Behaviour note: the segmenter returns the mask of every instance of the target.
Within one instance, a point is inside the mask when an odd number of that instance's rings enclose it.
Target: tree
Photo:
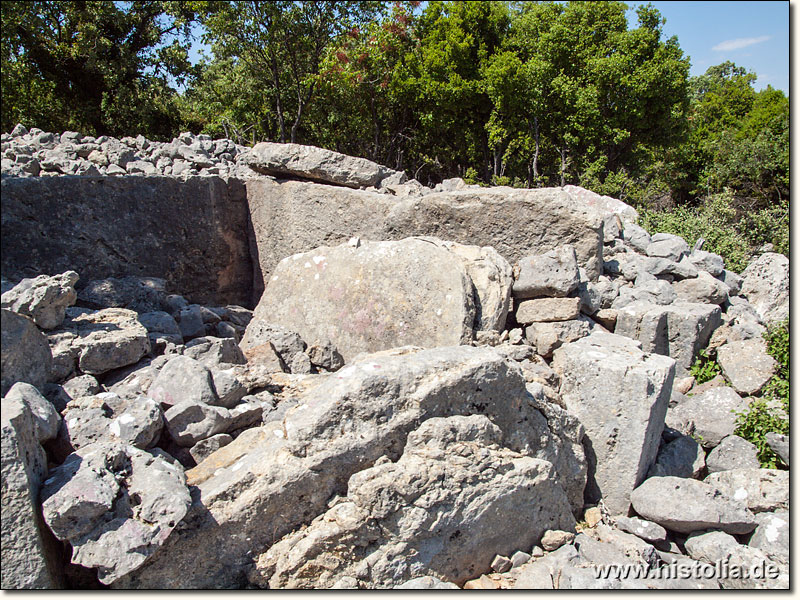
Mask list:
[[[212,45],[215,56],[219,59],[228,59],[242,65],[248,76],[262,88],[269,91],[269,98],[275,104],[272,113],[277,120],[278,138],[281,142],[298,142],[304,115],[317,90],[319,73],[325,49],[344,33],[374,17],[381,7],[379,2],[329,2],[318,0],[295,2],[290,0],[274,1],[249,0],[237,2],[195,2],[189,3],[201,13],[201,20],[207,31],[203,38]]]
[[[54,129],[75,129],[94,134],[124,135],[135,130],[157,138],[174,134],[179,118],[173,102],[175,94],[169,85],[169,80],[186,76],[189,69],[187,50],[192,14],[182,3],[165,1],[101,2],[46,0],[48,1],[2,2],[3,129],[9,129],[17,120]]]

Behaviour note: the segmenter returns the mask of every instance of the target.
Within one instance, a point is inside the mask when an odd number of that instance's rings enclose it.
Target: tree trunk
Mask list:
[[[561,161],[560,173],[561,179],[561,187],[564,187],[565,183],[566,158],[567,149],[566,145],[562,143],[562,145],[560,149]]]
[[[279,127],[279,138],[281,143],[285,143],[286,139],[286,135],[285,124],[282,110],[281,99],[281,89],[279,72],[276,59],[275,59],[274,55],[271,60],[271,68],[276,95],[276,109]]]

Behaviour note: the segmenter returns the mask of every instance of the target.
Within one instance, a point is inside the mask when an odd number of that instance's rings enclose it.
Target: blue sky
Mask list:
[[[757,74],[758,79],[754,87],[758,90],[765,88],[768,84],[789,94],[789,0],[767,1],[702,1],[696,0],[654,1],[650,1],[667,20],[664,29],[665,37],[677,36],[683,52],[691,58],[691,76],[703,74],[709,67],[729,60]],[[635,6],[648,3],[628,1],[628,5],[631,9],[628,14],[630,26],[636,27]],[[195,29],[198,38],[191,52],[191,58],[195,63],[199,58],[199,50],[204,47],[199,41],[200,27]],[[211,49],[205,46],[206,54]]]
[[[650,1],[667,20],[663,33],[668,37],[676,35],[683,52],[691,58],[691,76],[703,74],[709,67],[729,60],[757,74],[758,79],[754,87],[758,90],[765,88],[768,84],[789,94],[789,1],[690,1]],[[636,16],[634,11],[629,11],[629,22],[635,28]],[[629,7],[634,8],[644,2],[628,2]]]

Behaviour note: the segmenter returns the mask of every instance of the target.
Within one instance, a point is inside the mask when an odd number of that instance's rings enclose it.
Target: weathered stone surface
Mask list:
[[[119,278],[111,277],[104,279],[88,281],[82,286],[78,295],[81,305],[94,309],[115,308],[126,308],[135,312],[146,313],[166,310],[168,306],[167,301],[166,281],[160,278],[128,276]]]
[[[283,539],[258,558],[253,583],[269,583],[270,588],[327,587],[344,575],[366,577],[370,587],[390,587],[399,577],[430,575],[462,584],[488,570],[495,554],[507,554],[516,547],[532,545],[548,528],[574,529],[574,520],[564,491],[549,478],[553,476],[552,464],[491,446],[501,444],[502,431],[482,415],[430,419],[409,435],[402,457],[395,463],[387,461],[356,474],[349,480],[347,499],[319,517],[306,529]],[[338,547],[354,548],[346,559],[339,558]]]
[[[170,313],[161,310],[139,313],[137,317],[139,321],[147,330],[151,334],[163,334],[180,337],[179,343],[183,342],[180,329],[177,323]]]
[[[450,251],[461,259],[473,286],[476,313],[474,327],[475,331],[502,331],[505,327],[505,323],[511,300],[511,290],[513,282],[513,274],[511,266],[494,248],[460,244],[427,237],[421,238],[430,241]]]
[[[234,440],[229,434],[224,433],[220,433],[200,441],[190,448],[189,452],[196,462],[198,464],[218,449],[227,445]]]
[[[10,290],[2,294],[1,307],[29,317],[41,328],[48,330],[57,327],[64,319],[66,307],[74,304],[77,298],[74,287],[80,277],[73,271],[68,271],[59,275],[53,276],[41,275],[32,279],[24,279]]]
[[[585,267],[590,279],[595,280],[602,270],[602,220],[596,210],[576,203],[566,192],[557,188],[522,190],[506,188],[482,188],[427,194],[423,197],[398,198],[388,195],[295,181],[277,182],[265,178],[248,181],[247,192],[261,273],[266,284],[280,259],[295,253],[306,252],[318,246],[344,243],[354,236],[369,240],[397,240],[416,235],[429,235],[463,244],[492,247],[511,264],[527,255],[543,253],[565,244],[574,246],[580,265]]]
[[[691,436],[680,436],[661,447],[657,456],[656,461],[651,467],[648,473],[648,477],[658,477],[669,476],[699,479],[706,464],[704,450]]]
[[[515,315],[517,323],[527,325],[536,322],[567,321],[575,319],[579,316],[581,304],[580,298],[542,298],[521,301],[516,309]]]
[[[62,177],[32,178],[4,177],[2,181],[2,232],[0,244],[3,258],[3,275],[14,281],[44,273],[60,273],[78,266],[83,281],[136,274],[162,278],[195,302],[214,304],[251,304],[253,269],[247,236],[248,212],[244,185],[233,179],[226,182],[216,177],[180,179],[169,177]]]
[[[777,509],[789,509],[789,472],[775,469],[754,469],[740,468],[710,474],[704,481],[734,499],[743,503],[754,513],[773,511]]]
[[[741,398],[731,387],[716,387],[688,397],[684,401],[669,409],[667,416],[667,424],[687,435],[692,436],[700,442],[703,447],[712,448],[718,445],[725,437],[733,434],[736,427],[736,413],[746,411],[748,400]]]
[[[216,404],[218,400],[211,373],[207,367],[198,361],[188,356],[176,356],[168,361],[161,370],[149,388],[148,393],[154,400],[168,406],[174,406],[180,403],[200,403],[212,405]]]
[[[651,236],[651,242],[646,251],[648,256],[659,258],[666,258],[675,262],[680,261],[684,255],[688,255],[690,250],[688,245],[684,239],[676,235],[663,233],[659,233]]]
[[[692,303],[723,304],[728,298],[728,287],[721,281],[713,277],[705,271],[701,271],[695,278],[678,281],[672,285],[679,301],[683,302]]]
[[[324,370],[333,372],[344,366],[344,359],[330,340],[325,340],[312,344],[308,349],[308,353],[310,361],[315,367],[324,369]]]
[[[25,382],[39,388],[46,382],[50,380],[53,362],[53,358],[47,339],[30,319],[8,310],[0,309],[2,334],[0,349],[2,380],[1,391],[4,396],[15,382]]]
[[[580,278],[575,250],[571,245],[564,245],[539,255],[531,255],[520,259],[515,275],[515,279],[512,289],[514,298],[565,297],[578,288]]]
[[[190,400],[182,400],[168,409],[164,414],[164,421],[168,431],[177,444],[184,447],[191,447],[198,442],[219,433],[227,431],[230,426],[230,412],[224,408]]]
[[[758,450],[756,446],[736,435],[732,435],[724,438],[708,455],[706,459],[706,465],[709,473],[724,471],[741,468],[750,469],[758,469],[760,465],[758,458]]]
[[[623,224],[627,225],[635,225],[639,217],[638,212],[631,206],[622,201],[609,196],[605,196],[575,185],[568,185],[561,188],[566,192],[581,205],[595,208],[601,215],[606,216],[612,214],[618,216]]]
[[[709,532],[697,532],[690,535],[685,542],[685,548],[688,555],[695,560],[706,562],[712,564],[727,557],[731,549],[739,545],[736,539],[731,535],[722,531],[711,531]]]
[[[258,173],[276,176],[292,176],[327,183],[331,183],[354,188],[376,186],[381,186],[381,181],[397,173],[393,170],[363,158],[353,157],[317,147],[304,145],[267,142],[260,142],[253,147],[246,160],[247,164]]]
[[[485,413],[503,432],[503,446],[536,459],[550,436],[546,418],[530,405],[520,370],[491,348],[463,346],[427,350],[399,349],[373,354],[326,377],[323,382],[298,395],[298,402],[281,421],[272,421],[263,427],[247,430],[188,473],[188,482],[197,488],[194,505],[186,519],[193,526],[174,532],[160,552],[144,567],[116,585],[126,587],[227,587],[245,584],[244,576],[253,564],[248,551],[264,552],[278,539],[324,512],[333,493],[346,494],[348,479],[386,454],[392,461],[400,457],[408,433],[431,417]],[[561,481],[560,472],[552,482]]]
[[[777,364],[775,359],[766,352],[766,344],[763,339],[752,339],[750,340],[728,342],[717,349],[717,361],[721,368],[723,373],[737,392],[747,395],[756,395],[774,375]]]
[[[740,294],[746,298],[754,307],[764,323],[768,324],[782,321],[789,317],[789,259],[778,253],[765,253],[760,256],[748,266],[742,274],[744,278]]]
[[[637,277],[636,283],[634,287],[620,287],[618,295],[611,304],[611,308],[619,310],[630,304],[637,302],[647,302],[660,305],[667,305],[672,303],[678,298],[672,286],[669,282],[662,280],[658,280],[654,276],[652,280],[641,282],[642,275]]]
[[[185,514],[190,504],[190,496],[182,466],[164,458],[164,453],[151,454],[128,445],[117,443],[91,444],[71,455],[64,464],[54,470],[42,488],[42,507],[46,523],[59,539],[69,541],[73,549],[72,562],[92,568],[97,567],[100,581],[109,584],[138,567],[156,552]]]
[[[623,228],[622,237],[628,243],[639,253],[645,254],[649,245],[651,242],[651,237],[647,231],[634,223],[625,223]]]
[[[724,270],[721,274],[717,276],[729,289],[729,296],[733,297],[738,295],[740,293],[743,283],[743,278],[736,273],[728,270]]]
[[[2,401],[2,495],[2,531],[0,584],[4,590],[23,589],[46,589],[62,587],[59,551],[57,545],[42,521],[38,505],[38,497],[41,484],[47,473],[47,459],[38,439],[37,425],[31,411],[20,398],[6,396]]]
[[[42,443],[54,438],[58,433],[61,417],[52,404],[32,385],[23,382],[19,382],[14,384],[2,400],[4,406],[7,401],[22,402],[30,411],[36,433],[37,440]]]
[[[688,257],[689,261],[697,267],[697,268],[707,272],[717,278],[725,272],[724,266],[724,262],[721,256],[717,254],[700,250],[693,250]]]
[[[472,339],[475,314],[471,282],[460,258],[428,241],[411,238],[398,242],[365,242],[357,248],[346,245],[318,248],[309,253],[288,257],[278,265],[256,309],[242,344],[248,343],[250,330],[259,322],[276,323],[296,332],[304,339],[329,338],[347,361],[360,352],[369,352],[411,344],[429,347],[450,345],[468,342]]]
[[[713,485],[692,479],[673,477],[651,477],[645,481],[631,493],[631,504],[637,513],[647,519],[655,522],[670,530],[686,534],[705,529],[717,529],[733,534],[745,534],[751,532],[756,524],[755,517],[743,502],[718,491]]]
[[[635,517],[618,516],[615,520],[616,526],[623,531],[634,535],[648,542],[662,542],[666,540],[667,533],[665,529],[656,523]]]
[[[789,458],[790,450],[789,435],[782,435],[772,432],[766,434],[766,440],[771,449],[782,459],[787,466],[789,465]]]
[[[208,336],[193,339],[186,343],[183,355],[195,359],[209,368],[213,368],[223,364],[227,365],[244,364],[248,361],[241,349],[233,338],[219,338]]]
[[[763,512],[756,515],[757,526],[747,545],[760,550],[773,560],[788,565],[790,552],[790,515],[788,510],[777,510],[773,512]]]
[[[414,578],[394,587],[393,589],[416,590],[427,590],[450,589],[461,589],[453,583],[443,581],[435,577],[427,576],[423,576]]]
[[[611,334],[595,333],[587,337],[563,346],[555,351],[552,366],[562,377],[561,395],[568,410],[576,416],[586,429],[585,447],[589,464],[588,501],[597,501],[602,497],[605,505],[612,514],[624,513],[628,510],[630,493],[644,478],[657,453],[674,376],[674,361],[667,357],[643,353],[636,342],[624,337]]]
[[[556,349],[567,343],[573,342],[590,334],[592,329],[593,322],[589,318],[581,316],[579,318],[567,321],[562,321],[539,323],[533,323],[525,328],[525,338],[536,350],[537,354],[544,357],[550,357]]]
[[[678,302],[665,306],[642,302],[635,302],[618,310],[614,333],[640,341],[645,351],[669,356],[676,360],[676,376],[686,376],[701,350],[706,347],[713,332],[721,324],[721,314],[719,306]]]
[[[571,543],[575,537],[575,533],[570,531],[554,530],[546,530],[541,538],[541,546],[546,551],[552,551],[556,550],[562,546]]]
[[[141,449],[147,449],[153,447],[159,439],[164,422],[160,406],[152,398],[140,397],[135,402],[130,402],[122,413],[111,421],[108,427],[111,436],[123,442]]]

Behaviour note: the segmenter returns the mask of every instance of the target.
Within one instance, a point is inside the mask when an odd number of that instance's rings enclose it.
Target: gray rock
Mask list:
[[[414,578],[394,587],[393,589],[420,590],[458,589],[460,589],[458,586],[452,583],[443,581],[435,577],[427,576],[423,576]]]
[[[317,341],[308,348],[308,353],[310,361],[314,366],[332,372],[337,370],[344,366],[344,360],[341,355],[331,341],[326,339],[322,341]]]
[[[768,432],[765,437],[767,442],[770,447],[784,462],[788,467],[789,463],[789,456],[790,450],[789,435],[782,435],[772,432]]]
[[[648,542],[665,542],[667,534],[665,529],[656,523],[635,517],[618,516],[615,520],[616,526],[623,531],[634,535]]]
[[[202,306],[197,305],[189,305],[178,312],[176,318],[181,334],[185,340],[205,336],[206,332],[205,324],[203,318]]]
[[[578,270],[578,264],[575,249],[568,244],[539,255],[528,256],[519,260],[512,289],[514,297],[524,299],[542,297],[566,297],[578,287],[580,278]]]
[[[510,570],[512,566],[511,560],[507,557],[499,555],[496,555],[492,561],[490,565],[491,570],[497,573],[502,573],[506,572]]]
[[[695,304],[678,302],[665,306],[644,302],[635,302],[618,310],[614,333],[640,341],[645,351],[669,356],[676,360],[676,376],[680,377],[687,376],[701,349],[705,348],[714,331],[721,323],[721,313],[718,306],[703,304]]]
[[[15,382],[25,382],[39,388],[46,382],[50,380],[53,362],[53,357],[47,339],[30,319],[3,308],[0,312],[2,337],[0,345],[0,357],[2,377],[1,391],[4,396]]]
[[[566,544],[570,544],[575,537],[575,533],[569,531],[551,530],[547,530],[541,538],[541,547],[546,551],[554,551]]]
[[[612,309],[619,310],[627,306],[636,302],[645,302],[660,305],[667,305],[672,303],[678,298],[672,286],[668,281],[655,279],[639,284],[640,277],[637,277],[637,283],[634,288],[626,287],[620,287],[618,295],[611,304]]]
[[[22,402],[30,412],[34,422],[37,440],[42,443],[54,438],[58,433],[61,417],[53,405],[32,385],[22,382],[18,382],[13,385],[2,400],[4,408],[7,402]]]
[[[159,439],[164,422],[162,411],[157,403],[150,398],[142,397],[128,404],[127,408],[108,425],[108,430],[114,438],[141,449],[148,449],[156,445]]]
[[[527,563],[532,559],[532,555],[526,552],[522,551],[516,551],[510,558],[512,568],[517,568],[522,566]]]
[[[186,403],[216,405],[219,401],[210,370],[200,362],[188,356],[176,356],[167,362],[153,381],[148,390],[148,396],[168,407]]]
[[[200,362],[210,368],[217,367],[222,364],[245,364],[247,360],[243,352],[234,339],[230,338],[217,338],[208,336],[196,338],[187,342],[183,354]]]
[[[725,273],[724,262],[721,256],[717,254],[700,250],[693,250],[688,257],[689,261],[699,269],[707,272],[715,277],[719,277]]]
[[[110,278],[89,281],[78,293],[80,303],[94,309],[113,308],[124,308],[143,313],[165,310],[166,306],[166,280],[154,277],[142,277],[131,276],[120,278]]]
[[[1,307],[30,317],[41,329],[49,330],[58,327],[64,319],[66,307],[74,304],[77,298],[77,294],[74,287],[80,277],[73,271],[68,271],[59,275],[53,276],[41,275],[33,279],[24,279],[10,290],[2,294]]]
[[[612,545],[621,551],[627,560],[623,562],[632,562],[649,565],[655,568],[661,561],[655,548],[639,536],[619,530],[604,523],[598,523],[592,533],[601,542]],[[666,532],[654,523],[650,523],[650,529],[653,534],[666,536]],[[592,562],[602,564],[602,560],[596,560]],[[580,554],[584,554],[583,547]]]
[[[706,465],[705,452],[698,442],[688,435],[683,435],[662,446],[657,456],[656,461],[649,470],[648,477],[660,477],[669,476],[699,479]]]
[[[228,587],[240,582],[252,561],[242,559],[251,548],[266,548],[324,511],[332,494],[357,487],[347,483],[351,476],[375,464],[382,455],[396,461],[402,453],[408,433],[430,418],[480,412],[489,416],[503,432],[503,446],[525,454],[520,459],[538,458],[542,442],[551,436],[546,418],[527,402],[528,394],[518,367],[506,361],[493,348],[464,346],[425,350],[397,349],[374,354],[347,366],[297,396],[297,404],[280,420],[242,432],[235,440],[189,472],[188,479],[201,500],[187,517],[194,526],[176,532],[144,568],[115,585],[119,587]],[[512,552],[519,545],[519,536],[505,536],[503,544],[485,543],[486,567],[495,554]],[[545,485],[545,489],[567,477],[555,471]],[[456,469],[458,461],[445,461],[442,466]],[[527,494],[526,486],[517,486],[515,494]],[[368,502],[376,501],[380,497],[371,491]],[[507,472],[512,479],[525,470]],[[521,529],[532,534],[539,526]],[[235,539],[228,533],[237,530]]]
[[[233,369],[228,369],[224,370],[219,368],[211,370],[214,388],[218,399],[211,404],[229,409],[234,407],[247,393],[247,389],[235,376]]]
[[[729,554],[731,550],[739,545],[736,539],[731,535],[722,531],[712,531],[708,532],[697,532],[689,535],[684,545],[687,553],[690,557],[696,560],[712,564],[718,561],[724,560]]]
[[[634,260],[623,273],[627,279],[631,280],[631,274],[635,275],[641,272],[647,272],[657,277],[663,277],[681,280],[695,278],[698,276],[698,271],[694,265],[685,257],[677,262],[668,258],[652,257],[648,257],[640,260]],[[628,270],[635,270],[630,274]]]
[[[554,353],[552,368],[562,376],[561,394],[567,409],[576,416],[586,429],[585,447],[589,464],[589,481],[586,494],[589,501],[602,499],[611,514],[624,513],[628,510],[630,493],[644,478],[657,453],[675,371],[674,361],[666,357],[643,353],[636,342],[624,337],[611,334],[595,333],[590,336],[563,346]]]
[[[622,236],[625,241],[638,252],[643,254],[647,252],[647,248],[651,242],[651,237],[647,231],[634,223],[626,223],[623,229]]]
[[[472,340],[475,311],[471,281],[459,257],[429,241],[410,238],[397,242],[368,242],[355,249],[349,245],[316,248],[310,252],[289,257],[279,263],[259,303],[242,342],[244,349],[251,345],[259,322],[276,323],[299,333],[303,339],[329,338],[347,361],[360,352],[369,352],[410,344],[430,347],[466,343]]]
[[[635,224],[639,217],[638,213],[633,207],[618,199],[608,196],[601,195],[581,187],[572,185],[568,185],[561,188],[565,191],[578,203],[595,208],[602,216],[616,215],[626,227]]]
[[[296,374],[308,374],[312,373],[312,365],[309,356],[303,353],[299,353],[292,356],[288,364],[289,372]]]
[[[172,406],[164,413],[164,422],[173,440],[182,447],[191,447],[198,442],[214,435],[229,430],[231,423],[230,412],[224,408],[190,400],[183,400]]]
[[[544,298],[525,300],[517,305],[515,316],[518,324],[527,325],[536,322],[566,321],[575,319],[580,315],[581,302],[580,298]]]
[[[676,406],[669,409],[667,416],[667,425],[695,438],[704,448],[712,448],[716,446],[726,437],[733,434],[736,428],[736,413],[745,411],[749,402],[739,396],[731,387],[715,387],[691,396]]]
[[[751,339],[742,341],[731,341],[717,348],[717,361],[721,368],[723,373],[737,392],[746,395],[757,395],[773,376],[777,365],[776,360],[766,352],[766,344],[763,339]]]
[[[2,436],[2,510],[0,578],[3,589],[49,589],[62,587],[60,559],[58,544],[52,537],[43,522],[38,506],[39,489],[47,473],[47,459],[38,439],[38,427],[30,410],[21,399],[7,396],[2,401]]]
[[[693,303],[722,304],[728,299],[728,287],[721,281],[713,277],[705,271],[701,271],[696,278],[686,279],[674,283],[673,288],[679,301]]]
[[[686,534],[705,529],[717,529],[733,534],[745,534],[751,532],[756,524],[754,516],[741,501],[721,493],[712,485],[692,479],[672,477],[653,477],[646,480],[630,494],[631,503],[635,511],[644,518],[655,522],[670,530]]]
[[[388,460],[356,474],[349,479],[347,499],[316,519],[307,529],[285,537],[257,559],[251,583],[268,582],[271,588],[296,587],[327,587],[344,575],[359,576],[363,564],[371,587],[391,587],[398,572],[408,571],[440,577],[460,585],[486,571],[496,554],[506,554],[518,544],[530,544],[547,529],[574,529],[574,519],[562,488],[547,478],[552,475],[552,464],[490,446],[501,442],[502,431],[482,415],[431,418],[409,435],[402,457],[395,463]],[[336,546],[351,547],[354,555],[346,561],[335,560]],[[419,499],[415,517],[406,516],[409,498]],[[427,520],[439,517],[439,525],[432,531]],[[373,548],[364,543],[377,537],[377,544]],[[519,485],[525,480],[536,482],[531,485]],[[506,519],[513,512],[515,520]]]
[[[562,571],[572,564],[579,563],[581,559],[575,547],[571,545],[567,545],[554,552],[521,568],[514,585],[514,589],[555,589],[554,582],[560,581]]]
[[[777,510],[773,512],[763,512],[756,515],[757,526],[748,543],[751,547],[761,550],[772,560],[788,565],[790,552],[790,515],[788,510]]]
[[[537,354],[544,357],[550,357],[556,349],[567,343],[573,342],[590,334],[592,321],[588,318],[582,316],[575,320],[538,323],[533,323],[525,328],[525,338],[536,350]]]
[[[233,439],[229,434],[221,433],[199,441],[189,449],[190,456],[199,464],[215,451],[231,443]]]
[[[728,270],[724,270],[721,274],[717,276],[729,289],[729,296],[738,296],[741,290],[744,281],[742,277],[736,273]]]
[[[647,255],[651,257],[666,258],[675,262],[680,261],[682,257],[689,254],[690,248],[684,239],[677,235],[662,233],[657,233],[651,237],[651,242],[646,251]]]
[[[136,313],[131,310],[119,308],[110,308],[97,311],[67,311],[67,317],[59,329],[53,332],[54,335],[65,334],[63,354],[77,356],[77,366],[82,372],[96,375],[133,364],[150,351],[150,345],[147,331],[137,319]],[[50,340],[58,339],[51,335]]]
[[[758,450],[756,446],[736,435],[732,435],[724,438],[708,455],[706,459],[706,465],[709,473],[724,471],[740,468],[751,469],[758,469],[760,465],[758,458]]]
[[[42,489],[42,506],[45,522],[59,539],[69,541],[73,548],[72,562],[97,570],[100,581],[107,584],[136,569],[156,552],[186,513],[191,501],[183,469],[176,463],[166,460],[163,453],[152,454],[125,444],[103,443],[88,446],[71,455],[64,464],[54,470]]]
[[[275,176],[288,175],[325,183],[332,183],[353,188],[379,186],[381,181],[396,174],[393,170],[365,159],[353,157],[317,147],[292,144],[261,142],[253,147],[246,160],[247,164],[257,172]]]
[[[769,324],[782,321],[789,317],[789,259],[780,254],[770,252],[761,255],[746,268],[742,275],[744,279],[740,294],[746,298],[754,307],[765,324]]]
[[[74,377],[65,382],[62,386],[65,393],[72,399],[77,399],[86,396],[92,396],[103,391],[99,383],[95,377],[88,374],[78,376]]]
[[[137,318],[142,325],[147,329],[148,333],[156,333],[177,335],[180,336],[181,332],[175,319],[167,312],[160,310],[148,312],[139,313]]]
[[[789,509],[789,472],[775,469],[754,469],[740,468],[720,472],[712,473],[706,477],[705,482],[721,492],[744,504],[754,513],[773,511],[779,509]]]

